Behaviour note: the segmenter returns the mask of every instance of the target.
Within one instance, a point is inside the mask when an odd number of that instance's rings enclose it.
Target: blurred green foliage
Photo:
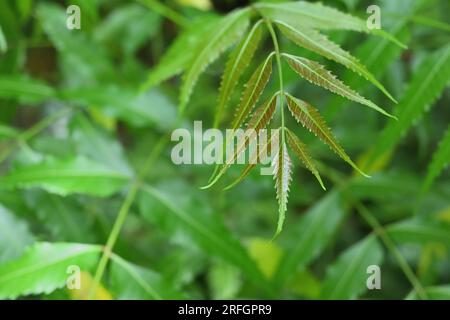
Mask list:
[[[323,191],[310,173],[298,167],[294,173],[285,228],[278,238],[271,242],[278,214],[272,179],[252,172],[241,184],[225,192],[219,187],[199,191],[214,169],[205,165],[176,166],[172,164],[170,134],[180,123],[188,127],[195,119],[213,125],[218,87],[225,62],[221,57],[202,75],[185,114],[180,120],[177,110],[180,80],[167,73],[158,75],[169,81],[152,83],[157,63],[179,65],[190,62],[193,54],[182,47],[167,50],[175,39],[204,42],[204,31],[216,23],[220,14],[242,4],[236,0],[217,5],[193,1],[138,1],[76,0],[70,1],[0,0],[0,298],[83,299],[87,298],[148,299],[184,298],[196,299],[270,298],[277,299],[398,299],[409,298],[450,299],[450,172],[444,170],[450,161],[450,90],[450,48],[449,1],[387,0],[370,1],[360,0],[322,1],[328,5],[364,18],[366,7],[374,2],[381,7],[383,28],[409,46],[406,50],[383,38],[350,32],[329,31],[329,37],[354,54],[399,101],[396,106],[372,85],[339,65],[323,60],[347,84],[400,118],[396,123],[371,110],[324,92],[285,70],[285,85],[291,93],[314,102],[350,155],[373,177],[366,178],[354,173],[291,118],[289,126],[301,134],[316,159],[328,191]],[[68,265],[78,265],[83,271],[83,291],[78,295],[65,287]],[[73,3],[81,7],[81,30],[66,29],[66,7]],[[382,290],[366,290],[367,266],[381,266]],[[281,47],[308,58],[311,54],[281,37]],[[272,43],[264,42],[256,60],[264,58]],[[231,178],[238,176],[241,168],[238,164],[230,169]],[[238,102],[238,94],[231,94],[231,104]],[[226,109],[225,119],[233,115],[233,108]]]

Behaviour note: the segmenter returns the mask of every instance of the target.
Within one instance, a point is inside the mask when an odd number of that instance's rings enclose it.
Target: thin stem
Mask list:
[[[383,243],[388,250],[396,260],[398,264],[420,298],[426,300],[428,297],[420,281],[416,276],[408,263],[397,248],[395,244],[388,235],[385,229],[368,209],[359,201],[352,198],[346,190],[346,188],[350,183],[353,178],[345,179],[338,173],[322,164],[319,166],[322,167],[321,171],[340,188],[341,192],[347,201],[356,209],[358,213],[373,230]]]
[[[284,92],[283,77],[281,59],[281,55],[277,37],[272,25],[270,21],[266,19],[264,20],[267,26],[273,42],[276,58],[278,71],[280,91],[280,101],[281,117],[282,139],[282,146],[284,146],[285,142],[285,127],[284,104]]]
[[[88,299],[90,300],[94,298],[98,287],[102,279],[115,244],[119,236],[127,216],[134,201],[143,179],[148,173],[156,159],[169,141],[169,135],[163,135],[146,160],[141,170],[132,185],[123,202],[108,238],[94,276],[94,282],[89,291]]]
[[[423,300],[427,300],[428,297],[421,283],[412,270],[408,263],[397,248],[395,244],[387,234],[384,228],[367,208],[356,200],[353,204],[357,211],[363,218],[371,227],[394,257],[405,275],[413,286],[419,297]]]

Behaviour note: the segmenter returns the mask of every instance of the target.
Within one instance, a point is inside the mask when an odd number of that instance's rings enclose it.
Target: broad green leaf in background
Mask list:
[[[376,159],[396,146],[409,129],[416,123],[437,99],[441,94],[450,81],[450,44],[426,57],[417,69],[402,98],[396,107],[394,113],[400,121],[396,122],[389,122],[380,134],[372,151],[372,160],[369,164],[373,163]]]
[[[217,299],[221,300],[226,299],[231,299],[235,298],[239,291],[242,285],[242,281],[241,276],[239,269],[232,265],[228,264],[224,262],[218,261],[213,264],[208,274],[208,282],[210,290],[212,295],[212,299]]]
[[[111,289],[115,294],[115,298],[119,299],[134,300],[132,299],[143,300],[180,299],[184,297],[169,283],[165,280],[157,273],[151,270],[138,266],[127,261],[116,255],[112,255],[111,274]]]
[[[79,103],[85,106],[98,108],[107,115],[124,120],[132,126],[141,127],[151,124],[162,130],[172,129],[176,120],[176,108],[166,96],[156,89],[138,94],[128,89],[122,88],[115,85],[109,85],[105,86],[99,86],[81,87],[76,89],[66,90],[62,92],[61,96],[66,100]]]
[[[383,250],[377,239],[374,235],[370,235],[352,246],[342,253],[335,262],[329,266],[323,283],[321,295],[321,299],[354,299],[367,289],[366,285],[366,281],[368,277],[367,268],[371,265],[380,265],[383,259]]]
[[[305,79],[312,83],[322,87],[332,92],[348,99],[367,106],[389,117],[394,117],[382,109],[372,102],[361,96],[335,77],[333,74],[320,64],[314,61],[308,59],[287,54],[283,54],[283,58],[285,58],[292,69]]]
[[[210,33],[210,37],[206,37],[199,45],[198,50],[195,54],[195,60],[192,61],[192,65],[186,72],[183,78],[183,84],[181,88],[180,101],[180,112],[182,113],[188,103],[194,87],[200,75],[207,67],[211,63],[218,58],[221,53],[235,43],[245,32],[249,24],[249,15],[250,11],[247,9],[240,9],[224,17]]]
[[[67,267],[75,265],[84,271],[92,269],[94,267],[101,250],[101,246],[67,243],[37,243],[31,247],[18,259],[0,265],[0,298],[4,299],[6,298],[11,299],[32,294],[48,294],[59,288],[63,288],[69,275]]]
[[[10,211],[0,204],[0,264],[5,262],[5,261],[13,259],[21,255],[24,249],[34,241],[34,237],[29,230],[27,223],[18,217],[17,217]]]
[[[44,30],[63,59],[64,63],[68,63],[71,67],[61,71],[65,74],[66,81],[72,86],[79,85],[85,85],[114,80],[114,67],[107,51],[102,47],[92,42],[87,33],[82,29],[78,32],[73,32],[66,27],[66,21],[67,15],[63,8],[55,4],[44,3],[40,2],[36,9],[37,16]],[[88,60],[89,64],[85,64]]]
[[[68,159],[52,159],[39,163],[17,168],[13,170],[5,176],[0,177],[0,188],[4,189],[40,187],[50,192],[62,195],[66,195],[74,193],[83,193],[98,196],[108,196],[118,191],[126,185],[131,177],[100,164],[82,157],[77,157]]]
[[[24,75],[2,75],[0,78],[0,98],[8,98],[17,99],[21,101],[39,103],[46,100],[54,98],[57,95],[54,89],[43,82]]]
[[[71,127],[71,134],[77,145],[77,154],[82,154],[99,163],[106,165],[111,168],[128,175],[131,175],[133,171],[128,163],[122,146],[119,141],[108,134],[93,124],[88,118],[78,113],[72,120]]]
[[[142,7],[135,3],[131,3],[125,5],[114,11],[104,19],[102,23],[95,30],[94,37],[99,43],[106,44],[113,48],[118,44],[120,45],[121,51],[124,54],[128,56],[132,55],[136,50],[157,33],[160,28],[160,23],[161,19],[156,13],[149,10],[142,10]],[[126,41],[117,42],[116,39],[126,39]]]
[[[277,283],[281,286],[293,276],[298,268],[304,267],[314,259],[325,249],[340,226],[345,216],[345,212],[342,207],[342,202],[339,193],[335,191],[329,193],[319,202],[305,213],[299,222],[291,225],[286,229],[286,233],[291,241],[280,264],[275,278]]]
[[[432,160],[428,166],[427,175],[424,182],[423,189],[428,191],[433,182],[442,171],[447,167],[450,162],[450,125],[446,131],[441,141],[440,141],[437,149],[432,156]]]
[[[280,263],[283,253],[282,249],[273,241],[268,240],[263,238],[252,238],[247,241],[247,245],[250,256],[256,261],[259,267],[265,276],[269,279],[273,277]]]
[[[425,288],[425,292],[428,298],[432,300],[450,300],[450,285],[439,285],[441,286],[437,286],[429,287]],[[419,298],[415,292],[411,292],[406,298],[408,300],[418,300]]]
[[[416,218],[403,221],[386,227],[386,230],[389,236],[396,242],[401,244],[408,243],[415,243],[424,245],[425,244],[433,242],[437,243],[441,243],[450,248],[450,225],[443,222],[433,221],[431,218],[423,219]]]
[[[77,242],[89,243],[96,239],[92,226],[95,217],[92,212],[83,208],[83,207],[75,198],[67,197],[63,197],[45,192],[41,190],[30,190],[24,193],[24,199],[28,206],[35,211],[38,219],[54,238],[59,241],[72,242],[79,241]]]
[[[206,17],[193,22],[191,26],[180,34],[173,42],[159,62],[149,73],[147,81],[141,86],[141,90],[144,91],[151,87],[155,86],[168,79],[184,71],[195,57],[196,50],[210,30],[215,27],[218,21],[217,17]]]
[[[176,196],[177,200],[170,196],[165,192],[147,185],[143,187],[140,197],[140,207],[141,213],[145,218],[153,220],[154,211],[157,206],[154,202],[155,201],[170,211],[164,213],[166,219],[171,219],[165,221],[165,225],[174,225],[170,229],[176,228],[181,230],[186,234],[200,247],[206,252],[219,257],[236,266],[251,280],[257,285],[264,286],[264,277],[253,260],[249,256],[238,240],[235,239],[222,223],[218,215],[198,206],[191,208],[188,213],[183,207],[178,206],[182,203],[180,195]],[[174,185],[170,190],[170,194],[174,195]]]
[[[4,53],[6,52],[8,47],[7,48],[7,44],[1,25],[0,27],[0,54]]]

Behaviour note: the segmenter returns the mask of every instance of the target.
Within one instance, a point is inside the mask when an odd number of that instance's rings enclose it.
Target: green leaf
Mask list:
[[[353,162],[340,145],[317,110],[307,103],[299,99],[297,99],[286,93],[288,107],[295,119],[305,127],[311,131],[345,161],[351,165],[356,170],[363,175],[366,176]]]
[[[437,149],[432,156],[432,160],[428,166],[427,175],[424,182],[423,189],[428,190],[431,185],[436,178],[446,168],[450,162],[450,126],[449,126]]]
[[[53,237],[59,241],[92,243],[96,239],[94,231],[92,227],[93,219],[93,215],[75,200],[77,199],[50,194],[41,190],[32,190],[24,194],[25,200],[29,207],[35,211],[38,219],[42,224],[46,230],[48,230]]]
[[[0,205],[0,263],[4,263],[5,261],[13,259],[21,255],[24,249],[34,241],[34,237],[30,232],[26,222],[16,216],[6,208]]]
[[[239,128],[244,122],[257,102],[265,88],[270,78],[272,71],[272,60],[274,53],[271,53],[266,59],[257,69],[246,84],[239,104],[234,118],[232,124],[232,130]]]
[[[281,143],[276,155],[273,160],[272,165],[275,182],[276,196],[278,201],[279,207],[279,215],[275,237],[282,231],[285,218],[285,213],[287,209],[289,186],[292,179],[292,162],[287,151],[287,147],[285,143]]]
[[[445,46],[447,47],[442,48],[425,58],[414,74],[412,79],[402,98],[396,108],[394,113],[400,121],[396,122],[390,122],[382,131],[373,149],[371,163],[375,162],[377,158],[381,156],[395,147],[406,133],[423,115],[437,99],[442,93],[450,80],[450,45]]]
[[[270,139],[266,133],[266,135],[260,134],[258,140],[258,148],[250,155],[249,160],[249,164],[245,167],[243,171],[240,175],[235,181],[223,189],[226,190],[230,189],[242,181],[250,172],[261,160],[264,156],[269,156],[271,151],[273,147],[279,144],[279,130],[270,135]]]
[[[419,219],[415,218],[393,224],[387,227],[386,230],[388,234],[394,241],[402,244],[405,243],[415,243],[423,245],[431,242],[436,243],[440,243],[450,248],[450,225],[443,222],[439,222],[428,219]]]
[[[450,300],[450,285],[438,285],[440,286],[436,286],[425,288],[425,292],[428,298],[432,300]],[[414,292],[411,292],[406,298],[406,300],[417,300],[419,299],[418,295]]]
[[[367,32],[368,30],[365,21],[351,15],[339,11],[331,7],[325,6],[320,3],[311,3],[304,1],[294,1],[296,2],[278,3],[258,3],[256,6],[259,11],[267,18],[273,21],[279,20],[288,24],[300,24],[304,27],[312,28],[322,30],[326,30],[341,29]]]
[[[111,256],[112,263],[110,268],[111,282],[111,289],[115,294],[115,299],[134,300],[150,300],[173,299],[182,299],[183,297],[169,282],[165,280],[157,273],[151,270],[138,266],[127,261],[116,255]]]
[[[151,213],[157,205],[152,201],[153,199],[164,206],[169,211],[164,211],[165,218],[170,220],[175,226],[183,231],[193,241],[207,253],[221,258],[230,263],[238,267],[252,282],[261,287],[265,286],[265,279],[254,262],[248,255],[246,251],[239,242],[223,224],[218,214],[209,212],[204,208],[202,209],[198,204],[194,206],[186,204],[182,207],[177,204],[183,203],[178,194],[175,199],[168,194],[175,195],[174,188],[170,186],[170,193],[164,192],[147,185],[142,188],[141,199],[141,212],[145,217],[154,218]],[[189,212],[184,209],[187,205]]]
[[[7,44],[6,39],[3,32],[1,25],[0,28],[0,54],[4,53],[6,52],[8,48]]]
[[[250,11],[247,9],[242,9],[233,12],[224,17],[211,32],[210,37],[206,37],[199,45],[199,50],[195,52],[195,57],[190,68],[185,74],[183,78],[183,83],[180,96],[180,113],[182,113],[188,103],[194,87],[200,75],[208,66],[211,63],[220,56],[220,54],[232,45],[243,35],[247,28],[249,23],[249,15]]]
[[[278,92],[259,107],[253,114],[245,130],[255,130],[255,134],[245,135],[243,140],[233,149],[234,153],[230,156],[227,155],[227,159],[217,172],[217,174],[210,179],[210,183],[202,188],[203,189],[211,188],[225,173],[241,154],[245,152],[248,147],[253,143],[258,143],[257,134],[261,129],[266,127],[273,117],[276,109]],[[232,128],[232,133],[227,133],[226,140],[222,149],[223,150],[232,143],[234,143],[234,139],[236,128]],[[251,159],[254,160],[260,154],[253,154]],[[238,181],[225,188],[228,189],[235,185]],[[254,161],[250,165],[249,172],[254,166]],[[260,146],[261,148],[265,148],[264,146]]]
[[[341,12],[331,7],[325,6],[320,3],[310,3],[306,1],[297,1],[277,4],[269,3],[259,3],[255,6],[263,16],[273,21],[281,21],[287,24],[300,26],[312,29],[323,30],[350,30],[375,34],[383,37],[395,43],[399,46],[406,48],[406,46],[400,42],[394,37],[383,30],[374,29],[374,30],[367,29],[366,21],[357,17]]]
[[[0,177],[0,188],[5,189],[39,187],[50,192],[62,195],[67,195],[73,193],[83,193],[96,196],[108,196],[116,192],[125,186],[130,179],[130,176],[128,176],[97,163],[82,157],[67,159],[53,159],[19,168],[15,169],[5,176]]]
[[[195,54],[198,47],[209,33],[211,29],[215,28],[218,22],[217,18],[207,17],[209,18],[200,19],[192,23],[192,26],[182,32],[175,40],[168,49],[157,65],[149,73],[147,81],[141,86],[141,91],[145,91],[149,88],[157,85],[173,76],[177,75],[185,70],[196,56]]]
[[[159,90],[155,89],[137,94],[131,90],[126,89],[115,85],[109,85],[107,86],[96,86],[82,87],[75,89],[65,90],[61,95],[64,99],[72,102],[76,102],[89,107],[95,107],[100,109],[106,114],[123,120],[135,127],[143,127],[151,124],[162,130],[172,129],[176,121],[176,108],[170,100],[163,94]]]
[[[231,54],[228,61],[223,75],[219,92],[219,101],[216,114],[214,127],[218,126],[222,116],[223,111],[228,104],[232,92],[237,85],[239,80],[243,73],[250,63],[261,39],[262,33],[262,21],[258,21],[253,27],[245,38],[241,42]]]
[[[351,89],[339,80],[329,71],[325,67],[318,63],[307,59],[286,54],[282,54],[282,55],[288,63],[292,69],[305,79],[314,84],[322,87],[330,91],[348,99],[367,106],[389,117],[395,118],[372,102],[361,96],[356,92]]]
[[[18,99],[21,101],[36,103],[39,103],[52,98],[56,96],[56,93],[54,89],[41,81],[31,78],[25,75],[2,75],[0,78],[0,98],[7,98]]]
[[[63,288],[69,275],[68,267],[74,265],[78,266],[82,270],[89,270],[93,268],[101,251],[101,246],[67,243],[44,243],[37,243],[28,249],[22,257],[16,260],[0,265],[0,298],[5,299],[12,299],[22,296],[33,294],[48,294],[59,288]]]
[[[370,265],[380,265],[383,259],[383,251],[381,246],[375,236],[371,235],[352,246],[341,254],[335,262],[329,266],[323,283],[321,295],[321,299],[355,299],[366,290],[366,281],[368,276],[367,269]]]
[[[343,210],[341,197],[338,192],[330,192],[306,212],[298,223],[290,226],[285,232],[288,237],[292,240],[290,246],[286,249],[287,254],[283,258],[276,274],[276,282],[281,286],[288,280],[295,275],[296,270],[305,266],[319,256],[322,251],[327,247],[332,240],[343,220],[345,216],[345,211]]]
[[[308,150],[306,146],[294,133],[287,129],[287,137],[288,143],[290,147],[302,162],[305,166],[316,178],[323,189],[326,190],[319,173],[312,160]]]
[[[216,300],[235,299],[242,285],[242,281],[239,270],[235,267],[229,264],[218,261],[220,262],[215,262],[209,270],[208,275],[208,282],[212,296],[212,299]]]
[[[317,31],[312,29],[302,28],[294,28],[293,26],[277,21],[275,23],[285,36],[298,45],[314,52],[318,54],[343,65],[362,76],[371,82],[376,86],[387,96],[393,101],[397,102],[379,81],[369,72],[365,66],[361,64],[358,60],[349,53]]]

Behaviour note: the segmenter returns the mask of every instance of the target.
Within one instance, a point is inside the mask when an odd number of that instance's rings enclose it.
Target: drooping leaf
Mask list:
[[[0,298],[6,299],[11,299],[32,294],[48,294],[59,288],[63,288],[70,273],[68,268],[75,265],[85,271],[93,268],[101,251],[101,246],[69,243],[49,243],[44,242],[37,243],[28,249],[23,256],[0,266]]]
[[[368,277],[367,268],[372,265],[380,265],[383,259],[383,249],[374,235],[370,235],[357,243],[342,253],[334,263],[329,266],[322,288],[321,299],[352,299],[356,298],[367,289],[366,285],[366,281]]]
[[[206,252],[221,258],[240,268],[245,275],[253,282],[258,285],[264,287],[265,281],[263,276],[256,265],[249,257],[247,253],[240,243],[232,235],[226,228],[220,220],[218,215],[201,208],[198,205],[192,208],[187,204],[183,205],[190,209],[189,213],[182,207],[176,204],[172,197],[167,192],[161,191],[147,185],[143,187],[143,194],[141,194],[141,212],[146,216],[146,211],[151,214],[150,210],[156,206],[153,202],[147,202],[153,199],[164,206],[169,211],[165,213],[166,218],[170,220],[176,227],[180,229],[186,234],[200,247]],[[177,202],[180,203],[180,197],[177,197]],[[169,193],[173,195],[173,187]]]
[[[182,113],[188,103],[194,87],[200,75],[207,67],[212,62],[219,57],[219,55],[233,44],[243,35],[247,28],[249,23],[249,9],[240,9],[224,17],[211,32],[210,36],[206,37],[198,46],[199,50],[195,52],[195,57],[190,68],[186,72],[183,78],[183,83],[180,95],[180,112]]]
[[[17,168],[13,170],[7,175],[0,177],[0,188],[4,189],[40,187],[50,192],[62,195],[66,195],[74,193],[83,193],[98,196],[107,196],[116,192],[126,185],[130,178],[129,176],[82,157],[67,159],[52,159],[39,163]]]
[[[302,28],[297,28],[279,21],[274,22],[282,32],[287,37],[298,45],[314,52],[318,54],[343,65],[362,76],[371,82],[376,86],[387,96],[393,101],[396,102],[396,101],[380,82],[369,72],[365,66],[349,53],[317,31],[312,29]]]
[[[273,54],[270,54],[266,59],[257,69],[246,84],[239,104],[234,118],[232,124],[232,128],[233,130],[240,127],[244,122],[257,102],[262,93],[266,86],[270,78],[272,71],[272,62]]]
[[[313,162],[308,150],[307,149],[306,145],[302,142],[300,140],[291,130],[287,130],[287,140],[289,145],[293,151],[295,153],[305,166],[316,178],[320,184],[323,189],[326,190],[319,173]]]
[[[253,27],[248,34],[241,42],[231,54],[227,63],[222,79],[221,85],[219,91],[219,101],[216,113],[214,128],[218,126],[222,116],[223,111],[226,107],[229,101],[231,93],[232,93],[243,73],[251,61],[261,39],[262,33],[262,21],[258,21]]]
[[[317,62],[300,57],[293,56],[288,54],[284,54],[282,55],[294,71],[298,73],[302,77],[312,83],[322,87],[330,91],[348,99],[367,106],[389,117],[395,118],[372,102],[363,97],[340,81],[329,71],[323,66]]]
[[[340,145],[325,122],[316,109],[307,103],[299,99],[297,99],[286,93],[287,103],[288,107],[295,119],[305,127],[311,131],[345,161],[351,165],[357,171],[366,176],[353,162]]]
[[[287,207],[289,187],[292,177],[292,163],[288,153],[287,147],[285,143],[281,142],[277,154],[274,158],[272,163],[273,169],[273,173],[275,182],[275,186],[277,198],[279,205],[279,216],[275,236],[277,236],[282,230],[285,218],[285,214]]]
[[[396,108],[394,113],[400,121],[396,122],[391,122],[383,129],[373,149],[371,162],[377,161],[376,159],[395,147],[406,133],[423,115],[437,99],[441,94],[450,81],[450,45],[447,45],[425,58],[417,69],[402,98]]]
[[[25,221],[23,221],[17,217],[10,211],[6,208],[0,205],[0,264],[17,257],[21,255],[24,249],[34,241],[34,238],[29,229]]]
[[[426,190],[431,186],[436,177],[438,177],[441,172],[447,167],[450,162],[450,127],[449,125],[444,136],[440,142],[437,149],[432,156],[432,160],[428,166],[427,175],[424,182],[423,189]]]
[[[296,270],[306,265],[317,257],[326,247],[332,240],[334,235],[345,217],[345,212],[342,207],[342,202],[338,192],[330,192],[320,201],[307,211],[299,222],[289,227],[285,232],[293,240],[281,262],[276,275],[276,282],[281,286],[290,278],[294,276]]]
[[[176,290],[172,284],[162,278],[160,274],[151,270],[138,266],[125,260],[117,255],[113,255],[111,258],[112,262],[110,271],[111,275],[111,289],[115,294],[116,299],[135,300],[150,300],[173,299],[180,299],[184,297]]]
[[[188,67],[190,62],[195,58],[195,54],[199,44],[203,41],[212,28],[214,28],[218,22],[216,17],[210,17],[193,22],[192,26],[183,31],[174,41],[156,66],[149,73],[147,81],[141,86],[141,90],[145,91],[151,87],[155,86],[168,79],[184,71]]]

